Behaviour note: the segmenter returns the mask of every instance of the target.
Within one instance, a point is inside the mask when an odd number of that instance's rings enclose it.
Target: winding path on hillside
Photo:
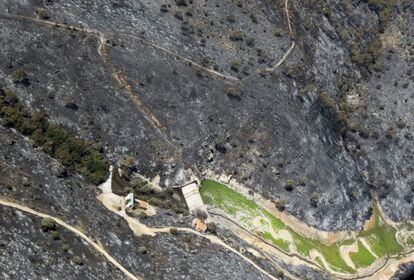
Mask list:
[[[139,93],[135,91],[124,73],[116,67],[109,56],[107,43],[110,38],[118,36],[135,40],[139,42],[144,46],[148,46],[164,53],[178,60],[184,61],[193,66],[208,73],[213,76],[234,83],[245,82],[243,80],[231,75],[221,73],[215,70],[202,65],[161,45],[139,36],[122,32],[104,32],[97,29],[81,26],[77,26],[66,23],[15,14],[0,13],[0,18],[27,22],[53,28],[63,28],[69,30],[83,32],[98,39],[98,53],[111,72],[114,78],[121,88],[125,90],[134,104],[148,122],[154,127],[166,144],[174,150],[173,158],[179,158],[182,153],[182,149],[180,148],[170,140],[167,131],[167,127],[163,124],[146,104],[142,100]],[[292,29],[289,10],[289,1],[285,0],[284,6],[289,35],[292,40],[291,46],[277,63],[272,67],[264,70],[271,72],[280,66],[287,58],[293,50],[295,46]],[[252,74],[246,81],[256,76]],[[256,74],[262,72],[258,70]]]
[[[97,251],[103,255],[109,262],[119,269],[129,278],[133,280],[143,280],[143,278],[136,276],[129,271],[113,257],[101,246],[95,242],[89,237],[82,232],[66,222],[59,218],[33,209],[15,202],[13,202],[8,199],[4,197],[0,197],[0,205],[13,208],[29,214],[37,216],[41,218],[50,218],[56,223],[75,234],[81,238],[90,245]]]
[[[100,44],[99,50],[106,46],[107,39],[118,36],[119,37],[126,37],[137,41],[144,45],[155,49],[165,53],[170,56],[188,63],[195,67],[204,71],[215,77],[233,82],[239,82],[242,80],[232,75],[221,73],[213,69],[211,69],[200,64],[193,60],[145,38],[124,32],[106,32],[82,26],[77,26],[65,23],[32,17],[14,14],[0,13],[0,17],[4,19],[24,21],[45,26],[63,28],[70,30],[82,32],[95,37],[99,40]],[[293,34],[289,10],[289,1],[285,0],[284,7],[289,36],[292,40],[292,44],[283,56],[273,67],[266,69],[266,71],[273,71],[281,65],[287,58],[295,47],[295,42],[293,39]],[[153,124],[162,129],[162,125],[160,125],[159,121],[150,116],[150,118]],[[123,79],[119,76],[117,79],[121,82]],[[106,62],[107,59],[103,58]]]

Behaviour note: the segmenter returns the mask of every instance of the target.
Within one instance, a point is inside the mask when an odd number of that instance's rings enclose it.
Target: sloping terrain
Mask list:
[[[322,240],[301,249],[288,225],[271,227],[273,217],[232,217],[251,229],[262,228],[265,240],[285,251],[295,251],[312,260],[312,264],[292,264],[283,259],[258,253],[242,237],[219,225],[219,237],[234,241],[232,245],[274,277],[281,277],[281,270],[291,277],[322,279],[334,270],[348,273],[373,264],[375,259],[401,252],[409,246],[411,228],[401,229],[408,243],[399,242],[392,223],[407,225],[414,215],[413,196],[413,34],[414,6],[410,1],[352,0],[342,1],[246,0],[107,0],[93,1],[71,0],[0,0],[0,78],[2,106],[0,112],[0,193],[3,197],[60,217],[70,224],[81,228],[133,274],[146,279],[224,279],[264,279],[268,277],[233,252],[191,234],[190,246],[186,236],[164,233],[136,238],[122,218],[108,211],[96,198],[99,194],[96,184],[103,182],[108,164],[120,168],[124,174],[126,187],[120,187],[120,192],[137,191],[160,208],[156,217],[137,217],[146,224],[161,226],[190,227],[193,217],[182,210],[169,191],[195,177],[202,181],[208,174],[223,174],[266,199],[274,202],[296,221],[325,232],[361,232],[359,236],[331,251]],[[60,147],[22,129],[20,118],[28,118],[44,112],[48,121],[66,131],[82,149],[74,151],[71,147]],[[51,266],[74,270],[89,278],[100,268],[109,279],[119,277],[97,252],[83,244],[78,246],[89,268],[75,266],[69,258]],[[373,241],[363,229],[369,219],[376,215],[375,202],[380,206],[387,230],[381,229]],[[32,247],[27,228],[21,237],[27,246],[18,250],[20,262],[36,278],[45,273],[44,268],[36,272],[23,256]],[[135,178],[150,178],[156,187],[163,189],[162,197]],[[391,254],[377,243],[383,236],[394,250]],[[45,251],[52,256],[57,245],[50,241]],[[83,166],[84,153],[97,155]],[[11,106],[10,96],[15,96],[22,105]],[[3,211],[5,219],[2,228],[13,212],[9,209]],[[30,229],[43,239],[48,240],[34,225]],[[23,117],[13,110],[25,106]],[[76,165],[69,161],[79,154]],[[64,238],[74,239],[70,232]]]
[[[309,237],[307,232],[301,232],[290,225],[280,217],[276,216],[261,205],[257,198],[250,199],[222,184],[210,180],[206,180],[202,182],[201,193],[203,199],[212,209],[208,212],[214,217],[223,218],[233,223],[238,227],[282,252],[288,257],[297,258],[304,262],[310,262],[335,274],[353,274],[361,277],[370,276],[382,269],[389,260],[395,257],[399,258],[410,255],[413,251],[414,241],[413,223],[405,223],[397,224],[386,221],[381,215],[378,205],[374,204],[372,217],[362,231],[353,233],[348,232],[346,236],[341,237],[335,242],[331,236],[331,241],[324,242],[314,237]]]

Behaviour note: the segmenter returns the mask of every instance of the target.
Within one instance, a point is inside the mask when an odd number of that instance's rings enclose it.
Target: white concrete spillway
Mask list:
[[[195,213],[196,210],[206,211],[206,208],[203,202],[198,188],[197,183],[193,182],[181,188],[182,193],[186,202],[188,208],[190,212]]]

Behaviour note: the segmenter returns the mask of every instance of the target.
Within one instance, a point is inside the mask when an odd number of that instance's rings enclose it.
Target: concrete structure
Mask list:
[[[182,196],[190,212],[194,214],[198,211],[201,211],[207,213],[206,207],[205,206],[202,200],[201,196],[199,192],[198,186],[196,181],[195,181],[180,187],[175,188],[181,190],[181,192]]]

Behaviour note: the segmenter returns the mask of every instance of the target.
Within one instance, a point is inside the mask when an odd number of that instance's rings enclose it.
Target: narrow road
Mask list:
[[[285,252],[267,241],[251,232],[243,226],[229,217],[218,212],[209,210],[209,214],[212,216],[215,216],[225,220],[249,235],[259,240],[264,244],[268,246],[282,254],[286,257],[299,259],[303,265],[315,267],[328,272],[337,279],[348,280],[371,279],[380,279],[378,278],[371,278],[381,276],[381,279],[389,279],[395,274],[390,274],[388,270],[392,270],[395,272],[398,268],[400,264],[414,261],[414,250],[388,257],[380,267],[376,267],[372,270],[367,272],[362,275],[357,272],[356,274],[352,275],[353,274],[348,275],[336,272],[330,269],[329,270],[320,266],[319,264],[313,261],[307,259],[295,253],[289,253]],[[282,256],[281,259],[287,261]],[[386,278],[385,274],[387,274],[388,278]]]
[[[192,60],[172,51],[149,40],[131,34],[114,32],[107,33],[94,29],[76,26],[64,23],[47,20],[40,19],[32,17],[2,13],[0,13],[0,17],[5,19],[14,20],[25,21],[44,26],[64,28],[71,30],[74,30],[87,33],[94,36],[98,39],[103,38],[110,38],[111,36],[128,37],[138,41],[145,45],[150,46],[169,55],[173,57],[184,61],[212,75],[222,79],[228,80],[234,82],[240,80],[234,76],[222,74],[212,69],[207,68]]]
[[[277,279],[259,266],[250,259],[245,256],[241,253],[230,246],[217,237],[217,236],[209,234],[203,234],[193,229],[184,227],[179,227],[178,226],[177,231],[182,232],[184,232],[199,236],[210,241],[212,243],[219,245],[232,252],[236,254],[244,260],[250,264],[262,273],[272,279],[277,280]],[[152,228],[153,232],[158,233],[156,232],[168,233],[171,227],[158,227],[156,228]]]
[[[77,235],[89,244],[96,250],[102,254],[107,260],[119,269],[129,278],[135,280],[142,280],[143,278],[135,276],[124,267],[103,248],[83,233],[74,227],[59,218],[34,210],[26,206],[10,201],[4,197],[0,197],[0,205],[13,208],[42,218],[49,218],[58,224]]]
[[[141,223],[139,220],[128,215],[125,210],[125,203],[124,198],[111,192],[113,191],[109,189],[109,192],[103,193],[96,198],[102,202],[105,207],[109,210],[122,217],[126,220],[132,231],[138,236],[145,235],[154,236],[158,233],[169,233],[171,228],[170,226],[164,227],[149,227]],[[277,279],[259,266],[250,259],[245,256],[224,242],[216,236],[208,234],[203,234],[191,228],[182,227],[178,227],[177,230],[182,232],[186,232],[191,234],[196,235],[208,240],[213,243],[221,246],[237,255],[245,261],[252,265],[252,266],[263,274],[269,277],[270,279],[277,280]]]

